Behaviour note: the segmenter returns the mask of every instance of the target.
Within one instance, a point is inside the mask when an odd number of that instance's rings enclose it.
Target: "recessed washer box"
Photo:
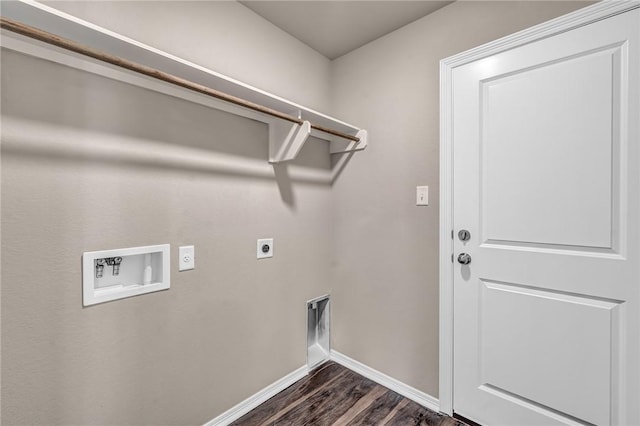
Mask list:
[[[87,252],[83,253],[83,305],[88,306],[114,300],[167,289],[170,289],[170,244]]]

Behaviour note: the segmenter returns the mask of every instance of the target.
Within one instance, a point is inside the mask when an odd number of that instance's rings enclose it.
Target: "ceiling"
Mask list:
[[[453,1],[428,1],[424,0],[396,1],[335,1],[331,0],[321,1],[307,0],[303,1],[262,0],[240,1],[240,3],[328,58],[334,59],[347,53],[451,3]]]

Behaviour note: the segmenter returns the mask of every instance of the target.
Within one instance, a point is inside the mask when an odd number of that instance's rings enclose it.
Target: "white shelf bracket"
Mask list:
[[[330,142],[330,154],[335,154],[352,152],[364,150],[367,146],[367,130],[362,129],[357,132],[355,136],[361,140],[358,142],[352,141],[345,139],[337,137],[333,137]]]
[[[302,124],[292,123],[279,120],[274,120],[269,125],[269,163],[273,164],[294,160],[311,133],[311,126],[310,122],[305,120]]]

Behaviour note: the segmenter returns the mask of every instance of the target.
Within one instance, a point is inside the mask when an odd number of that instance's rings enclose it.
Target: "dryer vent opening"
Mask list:
[[[307,302],[307,367],[311,369],[321,364],[329,359],[330,353],[330,297],[326,295]]]

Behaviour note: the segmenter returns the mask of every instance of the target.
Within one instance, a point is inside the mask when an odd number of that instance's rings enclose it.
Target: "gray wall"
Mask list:
[[[2,422],[6,425],[171,425],[202,424],[306,363],[306,300],[330,292],[330,185],[303,176],[330,174],[328,144],[316,140],[307,145],[289,175],[276,180],[267,160],[267,125],[5,50],[2,54],[2,390]],[[153,3],[82,4],[85,13],[153,45],[217,69],[232,67],[231,75],[309,105],[327,106],[328,60],[265,22],[236,2],[183,4]],[[172,244],[171,290],[82,308],[81,255],[85,251],[162,243]],[[191,272],[177,272],[177,247],[188,243],[196,246],[196,268]],[[275,237],[275,258],[256,261],[256,238]],[[135,8],[140,8],[137,18],[121,18]],[[305,73],[304,81],[292,71],[282,74],[281,68]],[[183,39],[171,47],[169,33]],[[264,45],[274,45],[267,59]],[[163,23],[174,25],[168,34]],[[209,30],[211,36],[195,40]],[[206,13],[210,19],[195,19]]]
[[[334,61],[332,71],[332,87],[333,113],[340,118],[366,128],[370,136],[370,146],[364,153],[355,155],[333,188],[334,237],[333,242],[333,345],[335,349],[430,395],[438,397],[438,327],[439,113],[439,60],[587,5],[581,1],[559,2],[506,2],[458,1]],[[429,185],[431,204],[427,207],[415,207],[415,189],[416,185]]]
[[[352,158],[334,187],[304,176],[328,174],[331,167],[325,142],[308,143],[294,169],[276,179],[267,163],[267,130],[264,125],[120,83],[14,53],[2,52],[2,416],[3,424],[202,424],[305,363],[305,300],[329,291],[333,301],[333,345],[337,350],[437,397],[438,61],[444,57],[585,5],[577,2],[456,3],[331,63],[235,2],[56,3],[52,5],[169,52],[368,129],[372,145]],[[172,289],[82,309],[80,263],[83,251],[163,243],[172,244]],[[196,270],[177,273],[177,246],[196,245]],[[255,261],[255,238],[275,237],[275,258]],[[419,184],[430,185],[431,207],[415,207],[415,188]]]

